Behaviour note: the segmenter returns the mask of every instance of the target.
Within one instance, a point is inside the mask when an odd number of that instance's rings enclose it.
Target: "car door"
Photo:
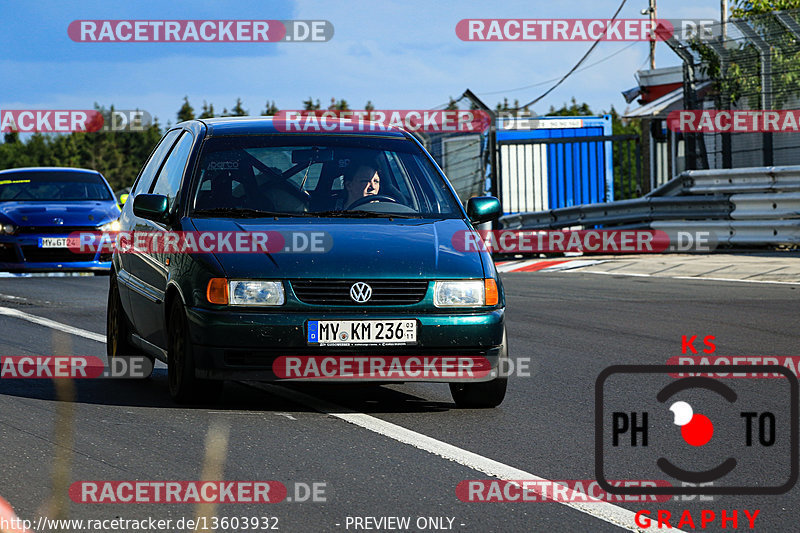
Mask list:
[[[149,192],[157,175],[180,134],[182,130],[172,130],[165,135],[153,151],[136,180],[121,214],[120,221],[123,230],[129,232],[144,231],[145,221],[133,215],[133,199],[139,194]],[[132,253],[120,253],[117,257],[117,275],[121,301],[126,313],[136,328],[137,317],[142,310],[143,302],[147,293],[141,281],[143,259]]]
[[[166,348],[166,337],[163,327],[165,312],[163,307],[169,268],[168,255],[152,250],[147,250],[135,253],[137,264],[135,273],[140,289],[132,299],[136,298],[135,327],[140,336],[150,343],[162,348]],[[183,131],[168,154],[148,193],[164,195],[168,200],[168,213],[174,208],[181,182],[194,140],[191,132]],[[167,223],[138,218],[136,226],[138,231],[150,233],[158,232],[163,233],[171,229]],[[162,236],[157,242],[164,242]]]

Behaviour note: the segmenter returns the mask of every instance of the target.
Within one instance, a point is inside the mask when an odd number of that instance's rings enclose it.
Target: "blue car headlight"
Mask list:
[[[0,234],[7,235],[12,235],[16,231],[16,227],[12,224],[8,223],[0,223]]]
[[[105,232],[119,232],[121,228],[120,221],[117,219],[100,226],[99,230]]]

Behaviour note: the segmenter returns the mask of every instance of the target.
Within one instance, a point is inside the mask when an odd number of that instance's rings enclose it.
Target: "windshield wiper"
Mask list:
[[[221,207],[211,208],[194,210],[191,215],[210,216],[225,216],[245,218],[258,217],[290,217],[311,216],[307,213],[297,213],[277,212],[262,210],[247,208]]]
[[[329,211],[322,211],[309,213],[309,215],[319,217],[335,217],[358,218],[403,218],[407,219],[420,218],[422,216],[413,214],[393,213],[376,212],[355,210],[331,210]]]

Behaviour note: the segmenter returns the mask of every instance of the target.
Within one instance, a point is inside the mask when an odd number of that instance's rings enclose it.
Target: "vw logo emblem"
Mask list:
[[[365,303],[371,298],[372,294],[372,289],[367,283],[361,282],[356,282],[351,286],[350,291],[350,296],[355,302],[360,303]]]
[[[64,224],[64,220],[61,218],[53,218],[53,223],[57,225],[62,225]]]

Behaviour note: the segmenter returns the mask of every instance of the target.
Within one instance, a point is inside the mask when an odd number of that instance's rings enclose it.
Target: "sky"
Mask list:
[[[75,2],[29,0],[25,2],[0,2],[0,109],[91,109],[95,103],[108,107],[146,110],[163,124],[176,122],[176,114],[186,95],[198,114],[204,100],[213,104],[217,113],[240,98],[249,114],[260,114],[269,99],[281,109],[302,109],[302,101],[311,97],[326,106],[332,98],[345,99],[352,109],[362,109],[369,99],[377,109],[437,109],[469,88],[492,107],[504,97],[524,103],[538,97],[570,69],[590,47],[590,42],[463,42],[456,36],[456,23],[464,18],[611,18],[622,0],[396,1],[201,1],[119,1],[111,0]],[[296,43],[84,43],[71,41],[66,31],[71,21],[88,19],[137,20],[171,19],[330,20],[335,36],[328,42]],[[575,98],[597,112],[636,106],[626,104],[620,92],[636,85],[635,72],[648,66],[648,42],[601,42],[580,69],[532,109],[540,115]],[[658,0],[658,18],[720,18],[720,0]],[[678,58],[664,43],[657,43],[656,67],[680,65]],[[639,11],[647,7],[647,0],[628,0],[618,18],[643,18]]]

